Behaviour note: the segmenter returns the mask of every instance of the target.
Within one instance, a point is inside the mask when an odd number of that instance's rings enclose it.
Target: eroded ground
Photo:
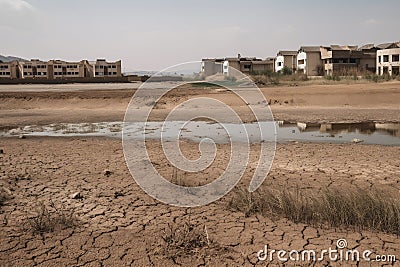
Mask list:
[[[257,254],[267,243],[270,249],[314,249],[318,250],[334,248],[339,237],[348,240],[348,248],[367,249],[379,254],[393,254],[400,257],[400,241],[397,235],[354,229],[345,229],[297,224],[283,218],[271,218],[256,214],[246,217],[244,213],[233,210],[229,205],[232,193],[217,202],[198,208],[178,208],[163,204],[146,195],[133,180],[126,166],[120,140],[103,138],[26,138],[28,139],[0,138],[0,149],[4,150],[0,157],[0,182],[12,193],[0,209],[0,266],[183,266],[282,266],[276,259],[272,263],[258,261]],[[322,188],[337,187],[347,188],[353,186],[388,188],[388,193],[400,190],[400,176],[399,147],[360,145],[306,144],[279,144],[271,172],[262,186],[276,188],[283,186],[317,191]],[[56,206],[75,211],[79,224],[74,227],[43,234],[33,234],[26,226],[27,218],[35,215],[39,202],[49,205],[52,201]],[[206,227],[211,244],[187,253],[171,250],[163,239],[169,226],[178,229],[187,223],[194,224],[202,229]],[[218,163],[204,175],[211,178],[229,159],[227,146],[220,145]],[[159,153],[152,153],[152,159],[167,177],[174,177],[173,170]],[[355,266],[356,264],[320,261],[315,266]],[[183,149],[189,154],[197,155],[197,144],[183,143]],[[253,155],[243,180],[246,185],[254,168]],[[149,150],[156,152],[161,144],[154,142],[149,144]],[[385,264],[360,262],[357,266],[380,266]],[[81,198],[74,198],[70,195],[80,192]],[[185,178],[185,173],[178,173],[176,177]],[[295,266],[292,261],[284,266]],[[303,262],[296,266],[308,266]]]

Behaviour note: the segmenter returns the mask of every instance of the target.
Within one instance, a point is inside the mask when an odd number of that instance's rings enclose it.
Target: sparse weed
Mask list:
[[[77,226],[79,221],[75,214],[75,210],[67,210],[62,204],[61,208],[57,207],[51,200],[48,208],[43,202],[39,202],[35,209],[35,216],[31,217],[27,217],[25,225],[33,234],[41,234],[55,231],[73,227]]]
[[[179,224],[177,223],[167,225],[163,232],[162,239],[165,244],[165,254],[169,257],[177,257],[181,256],[188,255],[195,253],[200,249],[210,246],[212,242],[209,238],[207,230],[205,226],[194,224],[186,221]]]

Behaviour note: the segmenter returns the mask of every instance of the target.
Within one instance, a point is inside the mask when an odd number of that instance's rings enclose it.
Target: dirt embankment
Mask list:
[[[363,121],[367,120],[384,121],[400,121],[399,113],[400,109],[400,82],[389,82],[387,83],[371,83],[343,85],[317,85],[293,87],[274,87],[261,89],[267,101],[270,102],[273,113],[276,120],[305,121]],[[123,120],[124,114],[135,89],[126,90],[114,89],[110,83],[110,89],[78,91],[80,84],[74,85],[74,91],[46,92],[0,92],[0,125],[9,126],[56,123],[63,122],[84,122],[117,121]],[[246,110],[245,104],[232,93],[215,89],[205,88],[192,88],[185,86],[175,90],[162,99],[154,112],[153,120],[161,119],[166,116],[173,107],[177,104],[190,98],[201,96],[210,97],[222,100],[233,108]]]

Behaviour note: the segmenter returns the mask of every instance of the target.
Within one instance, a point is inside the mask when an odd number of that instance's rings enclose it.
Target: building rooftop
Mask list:
[[[310,52],[320,52],[320,46],[301,46],[299,50],[299,51]]]
[[[373,44],[366,44],[362,46],[357,49],[361,51],[362,50],[367,50],[375,48],[375,45]]]
[[[331,50],[357,50],[358,46],[344,45],[346,46],[336,45],[332,45],[330,46]]]
[[[290,51],[286,50],[282,50],[278,52],[278,55],[287,56],[292,56],[297,55],[297,51]]]
[[[382,49],[396,48],[400,47],[400,42],[394,42],[390,43],[385,43],[377,45],[377,48]]]

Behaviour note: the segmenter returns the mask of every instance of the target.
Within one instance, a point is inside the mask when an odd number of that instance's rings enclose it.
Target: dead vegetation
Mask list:
[[[359,230],[366,229],[374,230],[399,235],[400,233],[400,199],[385,192],[374,189],[330,189],[324,190],[318,193],[313,193],[309,191],[303,191],[299,189],[291,190],[283,188],[276,190],[269,189],[265,190],[258,190],[252,193],[248,192],[246,188],[241,188],[235,192],[228,205],[233,209],[244,212],[246,216],[258,213],[274,218],[284,217],[296,223],[304,223],[319,226],[342,227],[348,227],[355,228]]]
[[[174,259],[178,257],[191,255],[201,253],[202,250],[207,249],[215,248],[216,244],[209,237],[207,228],[205,225],[195,224],[188,221],[186,221],[179,223],[169,223],[165,228],[162,235],[162,239],[164,243],[164,249],[163,253],[168,257]]]
[[[52,232],[68,228],[72,228],[78,226],[79,222],[78,218],[75,214],[75,211],[72,209],[67,209],[63,204],[59,207],[51,201],[47,206],[44,202],[39,202],[35,208],[35,216],[27,216],[24,225],[24,230],[28,230],[34,234],[40,234]]]

